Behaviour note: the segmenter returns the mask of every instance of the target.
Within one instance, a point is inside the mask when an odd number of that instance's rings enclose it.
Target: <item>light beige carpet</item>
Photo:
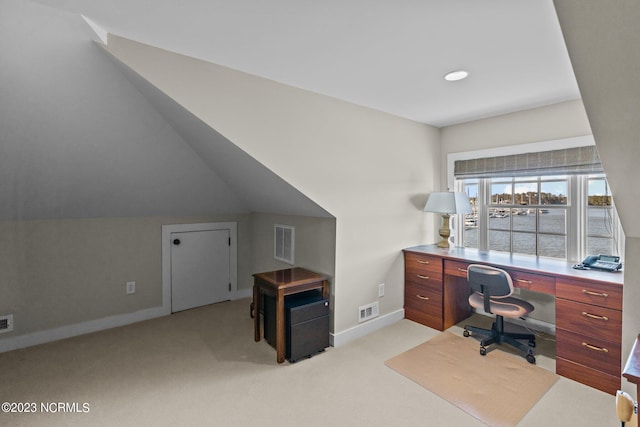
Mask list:
[[[471,338],[463,338],[450,333],[444,332],[424,343],[386,361],[387,366],[450,402],[471,415],[490,426],[515,426],[557,380],[558,376],[551,372],[528,363],[525,359],[496,349],[483,356],[479,355],[479,342]]]

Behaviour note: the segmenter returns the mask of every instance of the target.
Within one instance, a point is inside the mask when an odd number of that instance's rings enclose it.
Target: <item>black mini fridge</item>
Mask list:
[[[329,345],[329,301],[322,297],[322,293],[318,290],[313,290],[285,297],[285,325],[286,359],[293,363],[303,358],[310,357],[325,350]],[[268,343],[275,348],[276,333],[275,310],[275,298],[264,294],[263,316],[264,326],[264,336]]]

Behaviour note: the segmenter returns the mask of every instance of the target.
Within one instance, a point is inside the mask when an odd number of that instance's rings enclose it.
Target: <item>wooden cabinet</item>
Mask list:
[[[591,386],[614,395],[620,387],[622,316],[622,287],[610,284],[582,281],[562,278],[557,280],[556,319],[556,372],[561,375]]]
[[[405,253],[405,317],[435,329],[443,330],[443,293],[442,270],[442,259],[434,257],[410,253]]]
[[[469,289],[466,279],[461,281],[451,280],[444,280],[448,266],[448,260],[444,260],[444,269],[445,273],[443,276],[443,258],[430,256],[415,253],[405,252],[405,317],[409,319],[441,331],[457,323],[470,315],[471,311],[468,301]]]
[[[488,253],[465,248],[440,249],[433,245],[423,245],[405,249],[405,317],[438,330],[444,330],[468,317],[472,313],[467,299],[470,293],[467,277],[468,266],[472,264],[483,264],[505,269],[511,276],[515,287],[556,296],[556,373],[611,394],[621,387],[622,274],[593,271],[583,271],[572,269],[570,264],[563,261],[517,255]]]

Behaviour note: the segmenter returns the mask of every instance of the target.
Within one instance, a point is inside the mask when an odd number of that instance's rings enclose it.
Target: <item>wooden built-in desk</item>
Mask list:
[[[261,294],[264,293],[275,297],[276,305],[276,350],[278,363],[283,363],[285,359],[286,346],[285,339],[285,307],[284,300],[285,296],[310,290],[317,289],[322,289],[323,297],[328,298],[329,292],[328,281],[327,277],[322,275],[302,268],[294,268],[254,274],[253,298],[254,322],[254,335],[256,343],[261,339],[260,325]]]
[[[621,354],[623,274],[619,272],[612,273],[593,270],[575,270],[567,262],[530,256],[478,251],[474,249],[453,247],[449,249],[439,248],[435,245],[424,245],[404,249],[405,261],[405,318],[442,331],[472,315],[468,300],[470,290],[467,281],[467,267],[471,264],[486,264],[506,270],[511,276],[515,287],[556,296],[556,373],[614,395],[621,385]]]

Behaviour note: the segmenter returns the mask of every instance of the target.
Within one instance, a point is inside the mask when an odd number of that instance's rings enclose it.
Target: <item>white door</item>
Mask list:
[[[171,311],[175,312],[210,304],[231,299],[230,255],[231,249],[229,229],[219,229],[215,230],[208,230],[177,232],[170,232],[171,258]]]

